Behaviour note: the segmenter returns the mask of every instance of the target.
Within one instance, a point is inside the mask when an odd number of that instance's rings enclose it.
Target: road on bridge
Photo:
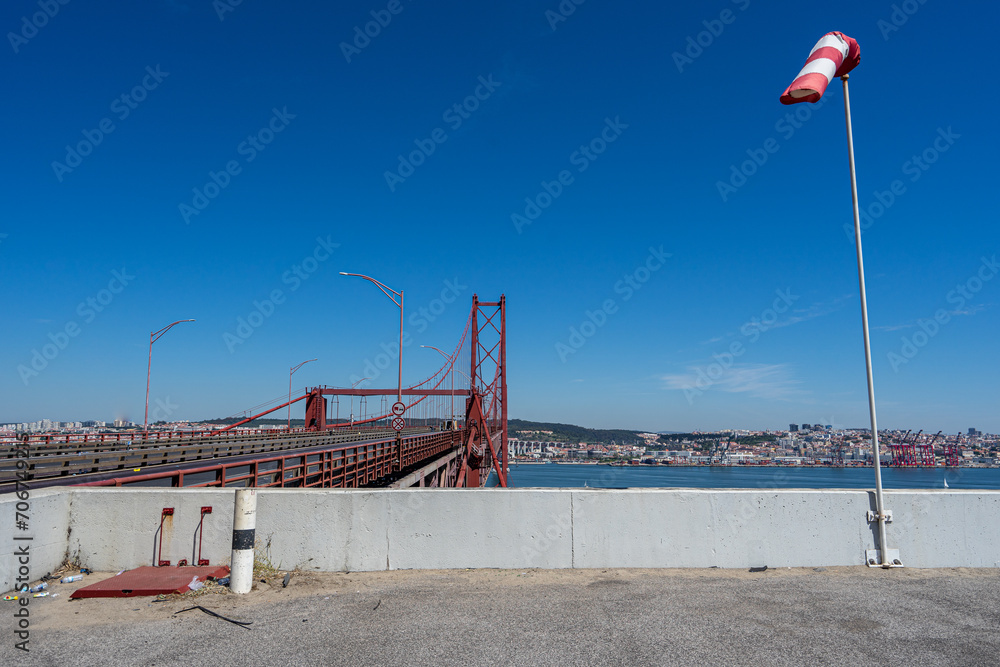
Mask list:
[[[387,483],[456,448],[459,441],[458,432],[445,432],[420,427],[405,429],[398,445],[395,430],[380,428],[354,429],[349,431],[231,432],[182,440],[100,441],[68,440],[37,444],[27,448],[27,458],[32,488],[62,485],[123,485],[193,487],[211,486],[312,487],[329,488],[367,486]],[[0,492],[12,491],[18,468],[16,446],[8,449],[0,463]]]

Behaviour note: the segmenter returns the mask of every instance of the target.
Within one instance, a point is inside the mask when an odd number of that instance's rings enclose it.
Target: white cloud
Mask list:
[[[824,302],[817,302],[805,308],[793,309],[788,316],[764,327],[762,329],[767,331],[792,325],[830,314],[840,309],[846,301],[852,299],[854,295],[843,295]],[[712,345],[736,336],[747,325],[754,327],[758,326],[759,317],[744,323],[738,331],[733,331],[723,335],[714,337],[699,343],[699,345]]]
[[[844,295],[825,302],[818,302],[813,304],[807,308],[793,310],[791,315],[784,320],[780,320],[767,328],[772,329],[788,326],[830,314],[840,309],[845,302],[853,298],[853,295]]]
[[[794,378],[792,371],[787,364],[733,364],[730,368],[717,371],[722,368],[717,362],[704,367],[688,366],[687,372],[679,374],[669,374],[661,376],[667,388],[673,390],[694,390],[703,391],[714,389],[731,393],[744,393],[752,397],[776,400],[789,400],[804,397],[808,392],[800,388],[802,382]]]
[[[992,304],[972,304],[960,309],[947,311],[948,317],[969,316],[973,316],[987,309]],[[921,320],[917,320],[901,324],[891,325],[884,325],[873,327],[875,331],[889,332],[917,327]],[[920,318],[926,321],[933,318]]]

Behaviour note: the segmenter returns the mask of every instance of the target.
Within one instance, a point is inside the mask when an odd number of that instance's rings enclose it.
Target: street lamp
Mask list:
[[[447,361],[451,363],[451,413],[452,429],[456,428],[455,427],[454,396],[454,374],[457,370],[454,366],[452,359],[445,353],[437,347],[428,345],[422,345],[419,347],[433,349],[443,356]],[[459,372],[471,382],[472,382],[468,375],[458,371]]]
[[[307,363],[318,360],[316,359],[313,359],[302,362],[295,366],[290,368],[289,379],[288,409],[287,424],[287,430],[290,431],[290,420],[291,398],[291,391],[292,375],[302,366]]]
[[[342,272],[339,275],[360,277],[375,284],[393,303],[399,307],[400,311],[399,346],[398,381],[397,399],[397,403],[401,403],[401,381],[402,359],[403,316],[403,291],[396,291],[388,287],[379,281],[367,276],[361,274]]]
[[[148,404],[151,367],[151,360],[152,344],[161,337],[171,328],[177,324],[185,322],[194,322],[194,319],[187,319],[174,322],[159,330],[150,334],[149,353],[147,372],[147,382],[145,402],[144,423],[144,439],[148,438]]]
[[[354,422],[353,403],[353,399],[354,395],[352,393],[351,396],[350,419],[350,423],[353,427]],[[366,380],[372,379],[369,377],[365,377],[353,383],[351,386],[352,389],[356,387],[360,383]]]

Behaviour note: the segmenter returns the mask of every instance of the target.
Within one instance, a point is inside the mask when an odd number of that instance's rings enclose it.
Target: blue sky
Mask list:
[[[510,415],[519,418],[659,430],[786,427],[790,421],[864,427],[868,420],[855,250],[843,227],[852,223],[841,86],[835,81],[821,104],[784,107],[777,100],[822,34],[839,29],[861,42],[862,61],[850,81],[861,204],[868,212],[864,241],[879,420],[882,427],[999,431],[996,384],[1000,233],[996,226],[997,92],[985,80],[998,9],[978,3],[765,3],[753,0],[676,3],[532,0],[485,7],[477,3],[363,0],[285,3],[173,0],[132,3],[10,1],[0,10],[4,143],[0,278],[4,309],[0,358],[0,421],[142,418],[149,331],[188,317],[154,347],[151,399],[170,406],[170,417],[197,419],[233,414],[286,393],[289,366],[316,357],[295,375],[295,385],[345,385],[397,335],[398,311],[371,286],[337,272],[365,272],[406,293],[408,329],[415,342],[450,349],[461,335],[473,293],[487,300],[507,296]],[[404,383],[418,382],[439,367],[437,354],[412,347],[405,354]],[[237,324],[259,308],[266,312],[244,339]],[[435,306],[435,319],[409,317]],[[393,385],[389,371],[375,385]]]

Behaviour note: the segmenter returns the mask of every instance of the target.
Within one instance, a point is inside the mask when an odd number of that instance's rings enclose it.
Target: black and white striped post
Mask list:
[[[256,515],[256,489],[236,489],[233,523],[232,556],[231,560],[230,589],[236,594],[245,594],[250,592],[253,581],[254,551]]]

